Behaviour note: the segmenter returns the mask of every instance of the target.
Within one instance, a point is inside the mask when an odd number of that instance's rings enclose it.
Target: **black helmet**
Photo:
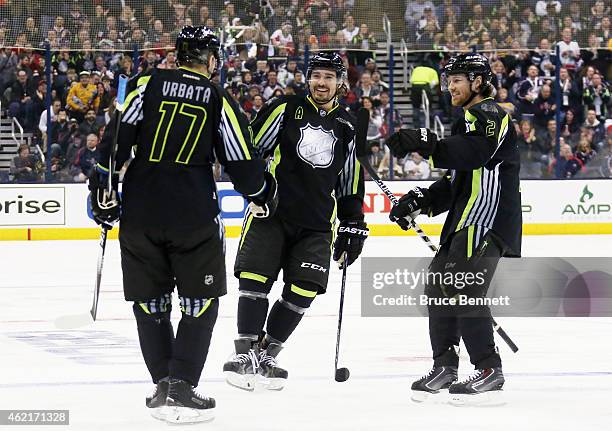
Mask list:
[[[205,26],[184,26],[181,30],[177,37],[176,42],[177,59],[179,64],[192,63],[198,63],[208,65],[208,55],[213,54],[218,63],[220,56],[219,52],[220,48],[220,42],[218,38],[212,30]]]
[[[444,83],[447,77],[456,74],[465,74],[470,82],[473,82],[477,76],[482,76],[483,84],[481,87],[481,92],[488,88],[491,83],[493,75],[488,59],[484,55],[477,53],[464,53],[451,58],[445,66],[442,73]]]
[[[346,78],[346,69],[343,61],[339,54],[335,52],[321,52],[312,56],[309,61],[306,75],[306,79],[309,80],[313,70],[319,68],[335,70],[337,79],[344,81]]]

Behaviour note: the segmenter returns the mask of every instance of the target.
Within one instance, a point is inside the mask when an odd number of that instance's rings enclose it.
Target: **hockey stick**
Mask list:
[[[347,257],[346,252],[344,258],[342,265],[342,280],[340,298],[339,312],[338,319],[337,338],[336,342],[335,365],[335,382],[343,382],[349,379],[350,373],[348,368],[338,368],[339,351],[343,311],[344,298],[346,283],[347,261],[348,257]]]
[[[100,247],[97,263],[96,279],[94,289],[92,306],[89,313],[62,316],[55,320],[55,326],[60,329],[74,329],[88,325],[96,321],[101,282],[103,265],[109,227],[110,226],[102,225],[100,233],[100,239],[99,243]],[[116,124],[113,139],[113,146],[109,158],[109,169],[107,189],[108,191],[112,190],[112,176],[115,170],[115,159],[118,142],[119,128],[121,120],[123,107],[121,106],[124,102],[128,77],[122,74],[119,78],[119,84],[117,96]]]
[[[355,141],[357,158],[364,168],[370,175],[372,179],[391,202],[395,206],[398,202],[397,198],[380,178],[369,162],[367,148],[367,130],[369,122],[369,111],[364,108],[360,108],[357,115],[356,140]],[[518,348],[501,326],[492,317],[493,328],[506,343],[515,354],[518,350]],[[438,248],[417,224],[414,220],[410,220],[411,227],[415,230],[420,237],[434,253],[438,253]]]

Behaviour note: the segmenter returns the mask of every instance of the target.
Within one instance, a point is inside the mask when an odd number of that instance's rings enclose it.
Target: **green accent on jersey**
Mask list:
[[[200,136],[207,119],[207,112],[204,107],[183,103],[178,112],[193,119],[192,120],[187,134],[175,161],[182,164],[188,164],[191,157],[199,141]],[[195,137],[191,144],[191,148],[185,159],[181,161],[181,156],[190,139],[195,124],[199,123],[199,128]],[[185,111],[186,106],[198,112],[194,113],[190,113]]]
[[[291,284],[291,291],[301,296],[309,298],[314,298],[317,294],[317,292],[306,290],[299,287],[293,284]]]
[[[178,69],[192,73],[194,73],[202,76],[208,78],[206,79],[210,79],[210,75],[206,73],[200,72],[194,69],[184,66],[180,66]]]
[[[210,306],[213,300],[212,298],[210,299],[208,299],[206,303],[202,309],[195,317],[197,318],[201,316]]]
[[[330,223],[332,224],[332,228],[336,219],[337,211],[337,200],[335,196],[335,192],[336,191],[332,190],[331,194],[330,194],[333,200],[334,204],[333,211],[332,209],[332,214],[330,218]]]
[[[507,113],[502,120],[501,127],[498,136],[498,146],[500,143],[501,137],[505,134],[502,132],[508,128],[509,124],[510,117]]]
[[[273,157],[270,164],[269,171],[272,175],[273,176],[275,177],[276,170],[281,160],[281,154],[280,145],[277,145],[274,152]]]
[[[160,106],[158,111],[162,113],[162,117],[158,125],[155,136],[153,142],[149,160],[153,162],[160,162],[162,158],[168,136],[170,128],[174,120],[175,115],[178,107],[178,102],[163,101]],[[168,122],[165,126],[165,130],[163,133],[163,141],[161,147],[158,152],[158,156],[156,158],[155,152],[158,141],[159,134],[166,121],[166,115],[168,111],[165,106],[171,106],[171,112],[170,117]]]
[[[352,194],[355,194],[354,195],[358,193],[359,180],[360,174],[360,163],[356,157],[355,159],[355,171],[353,181],[352,190]]]
[[[249,212],[245,226],[244,230],[242,233],[242,235],[239,246],[239,248],[240,250],[242,246],[246,237],[248,231],[250,227],[251,223],[253,219],[253,215],[250,213]]]
[[[104,167],[104,166],[99,163],[97,163],[96,167],[102,170],[107,173],[109,172],[109,168]]]
[[[262,127],[259,131],[254,140],[254,146],[257,147],[261,139],[265,134],[268,130],[271,125],[276,119],[280,115],[284,112],[286,107],[287,103],[281,103],[278,107],[274,109],[270,116],[268,117]]]
[[[428,164],[429,162],[430,169],[435,169],[433,157],[431,154],[428,159]]]
[[[257,274],[250,272],[242,272],[241,271],[239,279],[240,278],[248,279],[264,283],[269,279],[267,277]]]
[[[474,131],[476,130],[476,126],[475,124],[477,120],[477,116],[476,118],[469,110],[466,110],[464,114],[464,117],[467,122],[470,123],[469,130],[470,131]]]
[[[235,132],[239,140],[244,152],[245,156],[245,160],[251,160],[251,154],[247,145],[238,121],[237,117],[230,104],[224,96],[223,99],[223,109],[226,113],[231,123],[233,131]]]
[[[480,181],[483,167],[478,169],[472,171],[472,176],[471,193],[470,197],[462,214],[462,216],[457,226],[456,231],[460,230],[465,222],[469,213],[471,210],[480,191]]]
[[[146,314],[151,314],[151,313],[148,308],[144,303],[139,303],[139,305]]]
[[[468,259],[472,257],[473,244],[474,236],[474,225],[470,225],[468,228],[467,241],[467,257]]]
[[[137,87],[139,87],[143,85],[147,85],[151,78],[151,77],[149,74],[148,76],[144,76],[138,79],[137,82]]]
[[[324,109],[317,105],[316,102],[311,97],[310,95],[307,95],[306,98],[316,110],[318,114],[320,109]],[[327,113],[328,114],[332,113],[334,111],[339,108],[340,105],[335,101],[334,100],[334,104],[332,107]]]

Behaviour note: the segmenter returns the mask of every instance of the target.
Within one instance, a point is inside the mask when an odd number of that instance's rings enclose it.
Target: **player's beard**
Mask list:
[[[330,102],[336,97],[337,93],[336,88],[332,89],[325,87],[318,86],[314,88],[310,87],[309,91],[312,98],[318,105],[324,105]],[[320,88],[322,90],[323,88],[327,91],[321,93],[316,90]]]

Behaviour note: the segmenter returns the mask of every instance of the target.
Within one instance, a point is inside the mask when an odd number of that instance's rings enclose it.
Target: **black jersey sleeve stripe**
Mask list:
[[[277,138],[280,130],[280,126],[283,120],[284,116],[284,112],[278,115],[272,124],[262,137],[256,147],[258,154],[262,157],[269,151],[273,150]]]
[[[230,136],[225,123],[222,121],[219,125],[219,133],[223,142],[223,147],[224,153],[228,161],[234,161],[238,160],[238,155],[235,148],[230,142]]]

